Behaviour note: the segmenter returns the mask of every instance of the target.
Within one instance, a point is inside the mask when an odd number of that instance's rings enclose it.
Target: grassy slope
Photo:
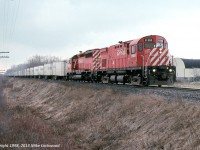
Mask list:
[[[48,142],[61,143],[66,143],[70,149],[157,149],[192,149],[200,147],[200,138],[198,133],[200,133],[200,105],[198,104],[174,101],[175,102],[168,102],[163,97],[159,97],[155,95],[150,95],[147,97],[140,95],[129,94],[129,95],[110,89],[105,89],[101,90],[90,87],[86,85],[69,83],[66,86],[61,84],[44,82],[32,80],[14,79],[8,81],[7,88],[3,91],[10,109],[17,112],[14,117],[17,120],[12,120],[13,125],[24,130],[26,124],[29,123],[28,126],[29,136],[32,137],[32,133],[37,133],[38,139],[44,133],[43,137],[56,137],[52,139]],[[28,142],[34,143],[33,139],[27,138]],[[36,120],[41,123],[31,123]],[[21,121],[19,122],[19,117]]]

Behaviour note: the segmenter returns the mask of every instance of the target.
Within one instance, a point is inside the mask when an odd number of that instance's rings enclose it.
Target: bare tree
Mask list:
[[[53,56],[44,56],[36,55],[28,59],[27,63],[25,64],[27,64],[27,68],[38,66],[43,65],[49,63],[55,62],[56,61],[60,61],[61,59],[57,57]]]
[[[49,63],[55,62],[56,61],[60,61],[61,59],[57,57],[53,56],[44,56],[37,55],[33,56],[27,60],[28,61],[22,64],[10,66],[12,67],[6,71],[6,74],[13,73],[13,72],[23,70],[27,68],[30,68],[42,65]]]

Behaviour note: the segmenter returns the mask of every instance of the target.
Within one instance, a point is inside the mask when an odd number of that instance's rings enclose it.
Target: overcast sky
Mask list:
[[[0,59],[0,69],[4,68],[7,69],[12,65],[16,65],[24,62],[33,55],[44,55],[57,56],[63,59],[69,58],[80,51],[83,51],[94,48],[99,48],[109,46],[115,44],[119,41],[123,41],[140,38],[140,37],[148,35],[160,35],[165,37],[168,40],[170,53],[176,57],[189,58],[195,58],[200,59],[200,0],[142,0],[144,1],[138,0],[0,0],[0,51],[9,51],[10,59]]]

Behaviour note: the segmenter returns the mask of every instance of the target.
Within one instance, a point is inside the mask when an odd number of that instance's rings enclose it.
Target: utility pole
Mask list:
[[[7,55],[4,55],[0,56],[0,59],[1,58],[9,58],[9,56]],[[7,51],[7,52],[0,51],[0,55],[2,54],[6,54],[10,52]]]
[[[4,73],[6,70],[0,70],[0,74]]]
[[[9,56],[0,56],[0,58],[9,58]]]
[[[0,55],[0,59],[3,58],[9,58],[9,56],[7,55],[1,55],[2,54],[8,54],[10,52],[6,51],[0,51]],[[2,69],[0,69],[0,74],[5,73],[6,70]]]

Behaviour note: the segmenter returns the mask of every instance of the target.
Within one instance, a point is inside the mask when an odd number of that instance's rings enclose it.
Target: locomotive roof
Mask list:
[[[183,61],[185,65],[185,68],[200,68],[200,59],[185,59],[181,58]]]
[[[102,49],[114,46],[121,45],[122,43],[137,44],[139,40],[141,40],[143,38],[151,36],[158,36],[160,35],[147,35],[149,36],[145,36],[137,39],[134,39],[126,41],[119,41],[119,43],[106,47],[98,49],[100,48],[98,48],[87,50],[84,52],[81,51],[81,53],[75,55],[71,58],[76,58],[81,55],[86,55],[84,54],[90,53],[96,50],[101,50],[99,49],[103,50]],[[161,37],[163,38],[164,37],[160,36]]]
[[[161,37],[165,39],[165,38],[159,35],[147,35],[149,36],[145,36],[137,39],[134,39],[128,42],[131,42],[131,44],[137,44],[141,39],[146,38],[152,36],[156,36]]]

